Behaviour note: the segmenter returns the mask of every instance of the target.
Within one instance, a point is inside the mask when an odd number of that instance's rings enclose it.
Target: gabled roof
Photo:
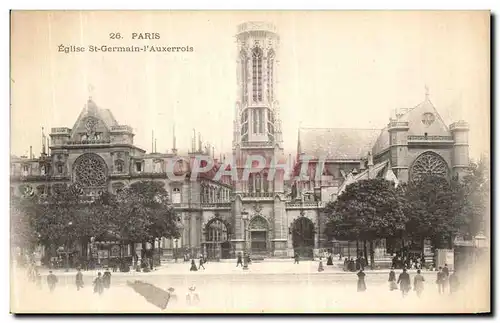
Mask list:
[[[363,129],[341,128],[299,128],[299,154],[303,154],[317,159],[323,157],[327,159],[336,159],[340,160],[355,159],[357,160],[363,158],[371,149],[377,137],[380,133],[380,129]]]
[[[109,109],[103,109],[97,106],[93,100],[89,98],[89,99],[82,110],[74,125],[72,129],[76,129],[80,123],[82,119],[88,116],[92,116],[97,118],[101,120],[110,131],[112,126],[117,126],[118,123]]]
[[[409,123],[408,135],[417,135],[422,136],[426,134],[429,136],[452,136],[448,128],[427,95],[424,101],[402,114],[397,116],[397,121],[405,122]],[[390,143],[388,128],[386,126],[381,132],[374,145],[372,150],[373,156],[377,155],[389,147]],[[424,123],[425,114],[429,116],[429,117],[434,119],[432,123],[428,124]]]

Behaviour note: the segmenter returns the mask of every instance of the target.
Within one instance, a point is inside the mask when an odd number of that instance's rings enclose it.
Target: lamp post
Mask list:
[[[177,245],[178,241],[177,237],[175,240],[174,238],[174,259],[177,264],[177,256],[178,258],[177,250],[178,246]]]
[[[65,252],[66,254],[66,267],[65,271],[68,272],[69,270],[69,245],[70,241],[69,240],[69,236],[66,243],[66,246],[67,244]],[[68,231],[71,232],[71,231],[72,221],[68,222]]]
[[[244,249],[243,266],[243,270],[248,270],[248,261],[247,242],[247,226],[248,216],[248,212],[244,211],[243,213],[242,211],[242,218],[244,222]]]

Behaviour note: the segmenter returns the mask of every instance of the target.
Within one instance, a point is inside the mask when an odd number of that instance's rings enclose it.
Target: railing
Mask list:
[[[242,147],[264,147],[273,146],[273,142],[271,141],[266,141],[264,142],[242,142]]]
[[[216,203],[201,203],[201,206],[204,208],[226,208],[231,207],[231,203],[229,202],[220,202]]]
[[[453,137],[451,136],[432,136],[414,135],[410,135],[407,137],[408,141],[453,141]]]
[[[119,125],[115,126],[112,126],[111,129],[112,132],[132,132],[132,128],[130,126],[124,125]]]
[[[270,192],[251,192],[249,193],[237,193],[243,198],[272,198],[274,197],[274,193]]]
[[[286,204],[286,208],[306,208],[304,207],[311,208],[321,208],[323,207],[323,203],[321,202],[287,202]]]
[[[84,140],[72,141],[68,141],[64,144],[69,145],[83,145],[102,144],[108,144],[112,142],[108,139],[103,139],[101,140]]]
[[[388,128],[397,127],[409,127],[409,122],[399,121],[391,121],[392,122],[389,122],[388,126],[390,127]]]
[[[69,134],[71,133],[71,129],[64,127],[58,127],[56,128],[52,128],[51,131],[52,134]]]

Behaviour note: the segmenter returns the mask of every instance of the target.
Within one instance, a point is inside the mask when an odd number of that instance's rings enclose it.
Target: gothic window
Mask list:
[[[209,203],[209,192],[208,187],[205,186],[204,189],[204,201],[205,203]]]
[[[274,100],[274,86],[273,88],[274,82],[274,59],[275,55],[273,50],[271,49],[268,54],[267,75],[268,73],[267,93],[268,101],[271,102]]]
[[[207,224],[206,231],[206,241],[211,242],[219,242],[219,241],[223,242],[228,240],[228,232],[227,227],[222,221],[218,219],[214,219]]]
[[[122,173],[124,168],[124,162],[121,160],[116,160],[115,163],[115,171],[119,173]]]
[[[269,192],[269,182],[267,176],[267,175],[266,173],[263,180],[264,192]]]
[[[58,174],[63,174],[63,166],[62,164],[58,164],[57,166]]]
[[[251,193],[253,193],[254,189],[254,178],[253,174],[249,174],[248,183],[248,191]]]
[[[255,47],[252,53],[252,76],[253,96],[253,100],[257,102],[262,102],[262,66],[263,56],[262,51],[259,47]]]
[[[256,174],[255,177],[255,191],[258,193],[262,192],[261,191],[261,176],[260,174]]]
[[[220,202],[221,200],[221,189],[217,189],[216,196],[216,202]]]
[[[180,204],[181,202],[181,195],[180,188],[173,188],[172,201],[175,204]]]
[[[37,195],[44,195],[45,193],[45,187],[44,185],[40,185],[38,186],[37,187]]]
[[[162,167],[163,169],[162,165],[163,161],[161,160],[157,160],[155,161],[154,162],[154,172],[157,173],[161,173],[162,171]]]
[[[412,181],[417,181],[423,177],[430,175],[443,177],[448,179],[448,168],[447,164],[442,157],[437,154],[433,152],[425,152],[416,158],[413,164],[411,171],[411,177]]]
[[[29,174],[29,165],[23,165],[23,176],[28,176]]]
[[[257,133],[258,129],[258,123],[256,122],[258,122],[257,118],[258,120],[257,110],[255,109],[251,110],[253,111],[253,133]]]
[[[262,134],[264,133],[264,124],[265,120],[264,118],[263,109],[259,109],[258,111],[259,115],[259,133]]]
[[[242,97],[241,99],[243,103],[247,103],[247,87],[248,71],[248,67],[247,58],[245,52],[242,50],[240,54],[241,64],[241,83],[242,89],[241,94],[242,92]]]
[[[74,171],[75,177],[75,182],[82,187],[95,187],[102,186],[106,185],[107,177],[107,170],[106,165],[104,161],[99,155],[93,154],[88,153],[81,156],[75,161]]]

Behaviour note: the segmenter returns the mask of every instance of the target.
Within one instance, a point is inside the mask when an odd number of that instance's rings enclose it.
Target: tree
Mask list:
[[[371,179],[359,181],[349,185],[343,194],[339,196],[337,200],[327,206],[326,211],[329,220],[327,226],[327,235],[343,238],[362,240],[370,242],[370,257],[372,268],[374,263],[373,248],[373,240],[395,236],[404,226],[406,220],[403,211],[403,207],[399,195],[392,182],[382,179]]]
[[[36,218],[37,210],[37,202],[35,196],[25,197],[25,198],[13,195],[10,196],[10,208],[11,212],[10,223],[10,230],[11,244],[24,250],[32,251],[38,242],[38,234],[35,230],[33,224]]]
[[[464,177],[462,181],[458,197],[461,204],[461,212],[462,220],[460,230],[465,236],[472,237],[481,232],[485,233],[489,230],[490,204],[490,183],[489,160],[485,155],[476,163],[471,161],[470,168],[470,174]]]
[[[453,180],[449,182],[445,178],[438,176],[430,175],[422,177],[419,181],[412,182],[408,185],[408,189],[402,194],[406,200],[404,211],[408,219],[406,226],[406,233],[413,238],[417,238],[421,239],[422,247],[424,239],[430,238],[435,248],[446,247],[451,247],[451,240],[460,225],[461,219],[461,204],[458,197],[461,189],[460,183]]]
[[[166,191],[162,183],[151,181],[140,181],[132,184],[117,194],[116,201],[113,201],[113,210],[110,214],[112,218],[108,219],[112,230],[124,240],[131,242],[149,242],[153,244],[156,238],[164,237],[169,238],[178,238],[180,235],[178,224],[178,218],[171,204]]]

